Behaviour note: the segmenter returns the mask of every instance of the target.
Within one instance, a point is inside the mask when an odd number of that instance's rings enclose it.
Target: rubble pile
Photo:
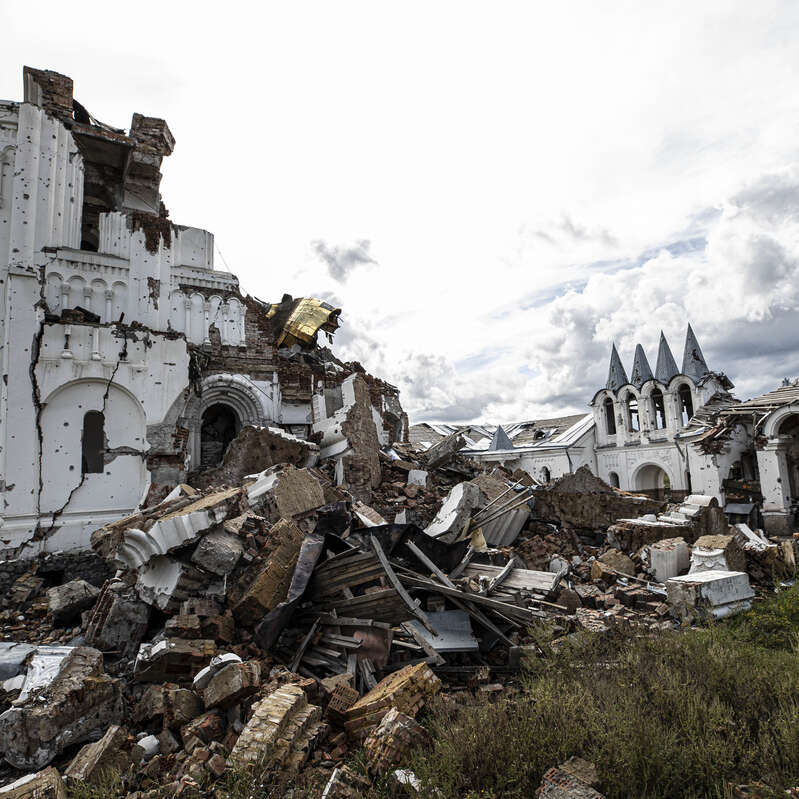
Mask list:
[[[539,649],[529,630],[537,622],[546,622],[564,638],[582,630],[602,633],[621,623],[645,632],[724,617],[751,605],[758,589],[768,589],[795,569],[793,540],[773,541],[742,524],[729,526],[714,499],[695,495],[672,507],[614,489],[581,470],[546,486],[499,468],[482,473],[458,454],[463,439],[456,433],[425,452],[407,444],[380,445],[355,407],[364,401],[356,379],[351,387],[355,405],[334,408],[319,442],[306,442],[272,428],[243,428],[219,467],[175,488],[164,500],[93,532],[90,545],[116,572],[100,587],[79,578],[51,585],[32,568],[16,580],[3,603],[0,651],[0,772],[0,796],[64,795],[64,782],[99,784],[108,773],[121,774],[129,796],[143,799],[165,789],[176,795],[213,791],[227,773],[317,773],[320,797],[355,796],[386,773],[412,790],[416,777],[403,769],[410,751],[430,741],[420,713],[434,694],[499,693]],[[584,766],[571,761],[545,774],[538,796],[600,796]],[[356,773],[346,761],[363,746],[366,774]],[[345,429],[345,444],[329,443]]]

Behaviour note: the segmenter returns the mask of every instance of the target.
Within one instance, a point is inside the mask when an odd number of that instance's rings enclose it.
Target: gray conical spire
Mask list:
[[[490,451],[514,449],[514,448],[512,443],[502,426],[498,426],[493,436],[488,449]]]
[[[664,334],[661,330],[655,374],[656,379],[666,385],[673,377],[679,373],[676,363]]]
[[[644,351],[640,343],[636,347],[633,367],[631,375],[631,383],[639,389],[647,380],[654,378],[652,372]]]
[[[689,323],[687,330],[683,362],[682,373],[690,377],[695,380],[698,380],[710,371],[708,368],[698,342],[690,324]]]
[[[614,342],[612,349],[607,383],[606,388],[614,392],[623,385],[629,382]]]

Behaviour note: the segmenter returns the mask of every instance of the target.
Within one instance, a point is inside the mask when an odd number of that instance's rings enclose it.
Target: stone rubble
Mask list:
[[[357,797],[386,774],[411,793],[419,780],[407,768],[411,753],[429,742],[423,710],[437,693],[468,691],[496,695],[540,652],[528,628],[549,621],[564,639],[581,631],[602,635],[620,626],[637,631],[673,629],[739,611],[796,565],[793,540],[773,541],[744,525],[728,526],[712,501],[691,497],[674,507],[618,491],[581,472],[539,488],[498,467],[484,473],[458,454],[458,440],[447,441],[432,457],[401,441],[385,447],[361,430],[367,418],[351,409],[364,402],[357,379],[347,388],[352,404],[328,417],[321,449],[278,434],[243,430],[221,472],[237,482],[182,484],[161,501],[94,532],[91,545],[114,571],[100,586],[78,578],[54,585],[38,575],[35,561],[16,580],[0,614],[0,751],[10,771],[0,773],[0,796],[63,796],[65,784],[100,784],[110,774],[120,775],[130,799],[154,799],[159,789],[180,796],[203,791],[241,769],[273,774],[315,773],[321,780],[317,797]],[[586,765],[570,761],[545,773],[537,797],[602,797]],[[365,774],[353,770],[348,760],[363,745]],[[263,459],[249,449],[271,443]],[[241,475],[254,462],[265,469]]]

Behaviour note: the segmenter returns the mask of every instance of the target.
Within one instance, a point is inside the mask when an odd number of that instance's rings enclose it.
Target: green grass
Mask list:
[[[757,603],[751,611],[706,629],[664,633],[643,637],[617,632],[607,635],[578,634],[554,650],[548,644],[548,628],[539,626],[534,635],[548,656],[533,660],[516,693],[507,693],[494,700],[462,694],[438,697],[419,717],[433,735],[432,747],[412,754],[405,766],[412,768],[425,786],[425,796],[440,799],[526,799],[533,796],[544,772],[575,754],[595,763],[601,780],[599,788],[609,799],[665,799],[732,798],[731,784],[759,782],[772,788],[758,793],[758,799],[783,796],[784,789],[799,784],[799,656],[796,651],[799,629],[799,586]],[[232,772],[202,792],[217,799],[271,799],[322,795],[309,773],[294,781],[274,775]],[[110,784],[95,792],[70,788],[69,799],[110,799],[116,794]],[[403,796],[385,774],[370,794],[371,799]],[[362,753],[355,753],[351,766],[363,770]]]
[[[709,629],[659,634],[653,637],[579,635],[566,647],[533,663],[518,694],[495,701],[477,698],[455,702],[445,696],[432,705],[424,721],[435,738],[431,749],[414,754],[409,765],[429,789],[438,788],[440,799],[474,799],[532,797],[545,770],[577,754],[597,764],[603,794],[610,798],[731,797],[730,783],[762,782],[776,790],[799,784],[799,658],[792,647],[799,629],[799,590],[791,589],[734,620]],[[376,796],[390,796],[389,790],[379,789]]]

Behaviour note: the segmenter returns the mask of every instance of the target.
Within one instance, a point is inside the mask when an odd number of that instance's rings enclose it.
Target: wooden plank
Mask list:
[[[492,594],[495,589],[505,580],[516,567],[516,559],[513,555],[503,569],[495,576],[491,579],[485,589],[481,589],[479,593],[482,595],[488,596]]]
[[[514,645],[512,641],[479,610],[451,597],[450,598],[460,609],[465,611],[480,624],[497,635],[508,645]],[[409,548],[412,553],[437,577],[442,584],[454,590],[457,590],[455,584],[411,541],[406,541],[405,546]]]
[[[559,583],[558,575],[548,572],[514,568],[504,581],[502,589],[526,590],[532,592],[536,592],[546,595],[552,594]],[[493,578],[497,576],[503,571],[503,567],[484,564],[467,564],[464,569],[465,576],[471,578],[483,575]]]
[[[305,651],[313,637],[319,625],[319,619],[317,618],[314,622],[310,630],[302,640],[289,666],[290,671],[295,672],[299,666]]]
[[[474,554],[474,547],[469,546],[460,563],[450,572],[449,577],[453,580],[459,577],[471,560]]]
[[[375,536],[371,536],[370,540],[372,548],[384,570],[387,578],[411,612],[431,634],[436,635],[437,633],[430,623],[426,615],[413,600],[407,592],[391,566],[380,544]]]
[[[517,616],[526,621],[533,621],[539,617],[529,609],[516,607],[492,598],[482,596],[478,594],[470,594],[454,589],[439,585],[431,581],[403,575],[402,579],[405,584],[414,587],[435,591],[445,596],[476,604],[509,616]]]

